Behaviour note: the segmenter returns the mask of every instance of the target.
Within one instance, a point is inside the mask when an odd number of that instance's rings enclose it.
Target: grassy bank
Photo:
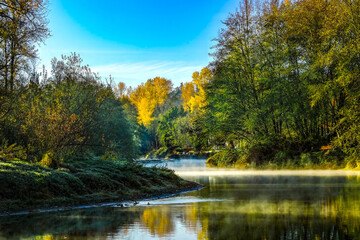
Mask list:
[[[245,151],[240,151],[228,148],[220,151],[207,159],[207,165],[213,167],[231,167],[245,169],[267,169],[271,170],[280,169],[350,169],[355,170],[360,168],[360,164],[356,160],[344,161],[344,157],[341,152],[333,150],[326,150],[305,152],[287,151],[275,151],[258,146],[258,147]]]
[[[41,208],[52,208],[62,206],[73,206],[94,203],[130,200],[153,197],[159,195],[174,193],[198,187],[196,183],[186,181],[175,175],[173,171],[163,168],[147,168],[135,163],[106,161],[96,158],[89,159],[79,158],[61,164],[60,168],[54,169],[18,161],[0,161],[0,212],[2,213]]]

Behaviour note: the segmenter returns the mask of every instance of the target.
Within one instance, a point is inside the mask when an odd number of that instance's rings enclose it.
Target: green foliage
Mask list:
[[[36,161],[40,160],[40,164],[46,166],[57,167],[62,156],[74,152],[81,152],[90,151],[99,156],[106,154],[105,159],[110,154],[116,158],[133,159],[137,157],[139,147],[134,138],[136,128],[131,124],[121,102],[115,99],[114,94],[110,86],[102,83],[100,78],[90,70],[88,66],[83,66],[81,58],[76,53],[69,56],[63,56],[62,60],[52,59],[52,77],[44,80],[42,84],[31,84],[21,92],[19,98],[15,101],[16,106],[2,118],[0,118],[0,137],[14,148],[14,143],[26,150],[27,157],[20,158],[30,161]],[[9,151],[17,151],[19,156],[21,148],[11,150],[6,144],[3,148]]]
[[[225,167],[229,166],[233,166],[239,161],[240,164],[241,160],[242,162],[240,152],[237,151],[233,149],[227,148],[215,154],[209,158],[207,160],[207,164],[210,166]]]
[[[154,157],[159,158],[165,158],[169,150],[169,149],[165,147],[162,147],[158,149],[154,152]]]
[[[185,148],[191,146],[189,139],[188,133],[186,132],[189,127],[189,120],[186,113],[182,107],[173,107],[161,117],[160,121],[158,125],[157,132],[160,142],[163,146],[170,149],[174,149],[178,147]]]
[[[256,2],[248,1],[242,2],[239,10],[229,16],[220,34],[213,52],[214,61],[210,64],[213,75],[206,90],[209,104],[206,113],[206,127],[212,137],[212,144],[218,147],[228,146],[239,147],[239,143],[246,141],[248,146],[244,151],[247,161],[256,165],[271,161],[286,161],[299,158],[300,166],[308,166],[312,160],[315,165],[319,157],[312,157],[312,152],[318,152],[323,145],[341,149],[346,155],[345,161],[359,161],[360,146],[359,111],[360,91],[359,78],[360,74],[359,55],[360,43],[354,33],[359,31],[359,19],[360,1],[349,3],[341,1],[306,0],[302,1],[267,2],[260,7]]]

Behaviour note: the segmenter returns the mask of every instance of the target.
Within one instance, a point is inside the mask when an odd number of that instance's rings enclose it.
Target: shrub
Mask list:
[[[45,154],[44,153],[42,160],[38,163],[40,166],[49,167],[54,169],[58,168],[61,162],[62,162],[60,158],[56,156],[55,155],[53,152],[49,152]]]
[[[208,165],[213,166],[224,167],[233,165],[238,162],[239,163],[241,163],[245,161],[244,159],[239,160],[241,157],[240,153],[237,151],[233,149],[229,148],[227,148],[215,154],[211,157],[207,159],[207,163]]]

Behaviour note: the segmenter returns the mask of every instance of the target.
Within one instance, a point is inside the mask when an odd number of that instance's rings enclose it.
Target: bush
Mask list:
[[[49,152],[45,154],[44,155],[41,161],[38,163],[40,166],[53,168],[54,169],[58,168],[61,162],[62,162],[60,158],[56,156],[55,155],[53,152]]]
[[[238,162],[239,164],[244,162],[245,163],[243,158],[241,158],[241,156],[239,152],[233,149],[227,148],[215,154],[211,157],[207,159],[207,164],[210,166],[224,167],[231,166]]]

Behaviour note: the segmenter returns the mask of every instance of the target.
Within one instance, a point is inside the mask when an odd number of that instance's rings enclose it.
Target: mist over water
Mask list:
[[[188,172],[197,171],[217,171],[217,169],[213,168],[208,168],[206,165],[206,159],[175,159],[173,160],[155,160],[143,161],[145,166],[160,166],[158,167],[164,166],[170,169],[176,170],[175,171],[175,172],[179,172],[190,171]]]
[[[106,207],[74,210],[55,213],[38,214],[0,218],[0,239],[159,239],[321,239],[360,239],[360,176],[359,172],[343,171],[261,171],[206,168],[205,160],[187,159],[166,161],[144,161],[147,166],[162,166],[166,165],[185,179],[198,182],[205,186],[202,190],[190,192],[167,198],[142,201],[134,207],[131,203],[125,209],[116,204]]]
[[[183,176],[253,176],[318,176],[360,176],[360,171],[336,170],[243,170],[239,169],[217,168],[206,167],[206,159],[177,159],[175,160],[158,160],[146,161],[146,166],[165,166],[171,169],[175,170],[176,174]]]

